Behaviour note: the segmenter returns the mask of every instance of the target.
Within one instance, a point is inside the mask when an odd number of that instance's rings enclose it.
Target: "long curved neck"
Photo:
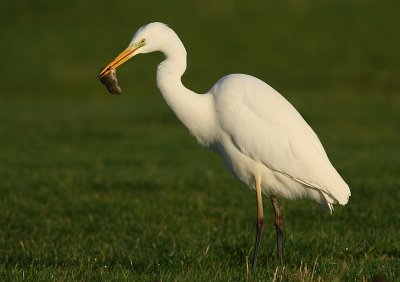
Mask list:
[[[158,67],[157,76],[157,84],[163,97],[179,119],[201,144],[207,147],[213,143],[215,136],[213,130],[215,126],[213,99],[212,94],[198,94],[186,88],[181,82],[181,78],[186,69],[186,51],[182,43],[177,36],[160,52],[163,52],[166,58]]]

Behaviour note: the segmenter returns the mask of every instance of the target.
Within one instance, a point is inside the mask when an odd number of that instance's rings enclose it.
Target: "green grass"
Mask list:
[[[60,2],[38,0],[1,4],[2,41],[0,115],[0,281],[76,281],[224,281],[257,280],[310,281],[363,281],[381,275],[392,281],[400,279],[400,172],[400,40],[396,33],[399,5],[396,1],[326,1],[322,2],[294,1],[264,4],[247,0],[245,5],[224,0],[213,4],[202,1],[148,1],[138,4],[117,0],[82,3],[78,1]],[[234,72],[250,73],[266,81],[283,94],[296,106],[320,137],[332,161],[352,188],[352,198],[346,207],[337,207],[333,216],[307,200],[289,201],[280,199],[285,219],[285,263],[282,267],[275,262],[275,240],[271,205],[265,198],[266,225],[257,273],[247,273],[246,263],[251,257],[255,236],[255,195],[229,174],[218,157],[200,148],[167,107],[155,87],[155,71],[161,55],[140,56],[120,68],[118,75],[125,94],[119,97],[110,96],[96,78],[98,70],[126,46],[137,27],[154,20],[168,22],[181,37],[188,50],[188,70],[183,79],[187,86],[198,92],[205,92],[222,75]]]

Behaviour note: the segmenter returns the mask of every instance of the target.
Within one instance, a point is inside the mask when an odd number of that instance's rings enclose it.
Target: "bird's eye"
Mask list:
[[[146,43],[146,39],[142,39],[140,42],[141,44],[145,44]]]

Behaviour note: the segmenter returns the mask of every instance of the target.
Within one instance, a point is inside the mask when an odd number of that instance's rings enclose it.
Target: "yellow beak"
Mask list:
[[[105,67],[102,69],[98,76],[100,78],[101,78],[109,73],[113,70],[117,68],[128,60],[133,56],[134,51],[141,47],[136,44],[134,44],[129,46],[122,52],[110,63]]]

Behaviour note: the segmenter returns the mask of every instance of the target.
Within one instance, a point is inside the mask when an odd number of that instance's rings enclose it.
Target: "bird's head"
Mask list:
[[[127,48],[117,56],[114,60],[101,70],[99,77],[101,78],[108,74],[113,70],[114,70],[134,56],[138,54],[144,53],[148,53],[160,50],[160,47],[165,45],[165,43],[169,41],[167,40],[171,35],[171,29],[167,25],[158,22],[154,22],[141,27],[135,34]]]

